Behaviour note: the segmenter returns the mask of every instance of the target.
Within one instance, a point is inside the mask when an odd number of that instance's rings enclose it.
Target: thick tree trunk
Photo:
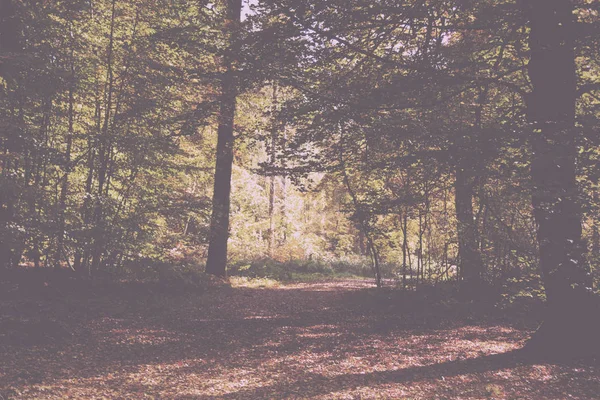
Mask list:
[[[457,222],[457,230],[459,250],[459,266],[460,276],[462,280],[461,287],[462,294],[465,298],[475,300],[481,292],[483,263],[478,249],[477,230],[473,213],[473,198],[474,178],[471,166],[465,164],[463,160],[458,163],[455,175],[455,203]]]
[[[224,58],[226,70],[222,79],[222,88],[219,119],[218,135],[212,211],[210,230],[210,240],[206,268],[206,272],[218,276],[226,276],[227,250],[227,243],[229,235],[229,218],[234,136],[234,120],[236,107],[237,85],[235,74],[235,59],[237,55],[238,32],[242,5],[241,0],[226,0],[227,6],[227,19],[225,25],[230,43],[228,53]]]
[[[528,347],[565,355],[579,355],[588,354],[593,350],[588,346],[598,347],[598,317],[591,289],[592,281],[588,265],[584,256],[586,247],[582,239],[581,213],[576,178],[576,153],[575,116],[577,79],[575,62],[574,37],[575,19],[572,2],[568,0],[530,0],[530,41],[531,57],[528,70],[533,89],[527,104],[528,117],[533,129],[532,143],[533,157],[531,168],[533,187],[533,204],[540,250],[540,263],[547,299],[548,312],[544,323],[529,343]]]

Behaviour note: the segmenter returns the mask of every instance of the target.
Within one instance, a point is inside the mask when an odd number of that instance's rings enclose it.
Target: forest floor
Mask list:
[[[203,294],[159,292],[133,287],[108,292],[89,288],[67,292],[51,289],[38,296],[12,293],[6,288],[0,295],[0,399],[141,399],[145,398],[222,399],[309,398],[326,399],[390,398],[395,399],[600,399],[600,366],[591,364],[555,364],[547,362],[527,362],[515,352],[530,334],[533,326],[525,316],[506,317],[500,312],[490,312],[436,298],[434,294],[372,289],[371,282],[356,280],[331,282],[296,283],[264,288],[243,287],[219,287]]]

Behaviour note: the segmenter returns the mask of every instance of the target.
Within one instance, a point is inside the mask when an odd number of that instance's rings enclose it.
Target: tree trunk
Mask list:
[[[433,243],[432,238],[432,232],[430,220],[431,216],[431,205],[429,184],[426,181],[425,192],[425,202],[424,227],[424,231],[426,235],[427,243],[427,279],[430,280],[431,279],[432,265]]]
[[[600,222],[597,213],[593,213],[592,218],[592,235],[591,252],[592,256],[591,265],[595,271],[598,267],[598,263],[600,255]],[[595,182],[593,192],[593,201],[594,207],[598,207],[599,196],[598,189],[598,182]]]
[[[268,242],[268,253],[269,257],[273,257],[273,251],[275,239],[274,224],[275,196],[275,184],[276,180],[274,174],[271,173],[269,185],[269,208],[268,213],[269,219]],[[275,118],[273,116],[271,131],[270,156],[270,164],[274,166],[276,159],[277,126],[275,122]],[[275,114],[278,100],[277,95],[277,87],[275,83],[273,87],[272,103],[272,113]]]
[[[68,191],[69,176],[71,171],[71,160],[72,142],[74,131],[74,100],[75,78],[74,44],[72,43],[70,58],[70,74],[68,94],[68,129],[66,141],[66,147],[64,163],[65,163],[65,171],[62,179],[58,209],[58,216],[57,243],[54,258],[54,267],[59,268],[61,259],[64,252],[65,226],[65,216],[66,202]]]
[[[528,66],[529,77],[534,88],[528,99],[527,114],[533,129],[532,143],[533,155],[531,170],[533,189],[533,205],[540,251],[540,265],[547,298],[547,314],[544,322],[528,344],[528,348],[568,356],[592,354],[592,346],[598,351],[598,315],[591,289],[592,281],[588,265],[585,259],[585,246],[582,237],[581,214],[576,177],[576,160],[577,150],[575,128],[576,86],[577,82],[574,39],[575,21],[572,2],[568,0],[531,0],[530,5],[530,39],[531,59]]]
[[[281,186],[280,209],[280,214],[281,218],[280,222],[281,236],[280,245],[284,245],[287,241],[288,225],[287,210],[286,206],[287,196],[287,174],[281,177]],[[285,148],[287,141],[287,136],[286,129],[284,126],[283,133],[283,139],[282,148]],[[283,166],[285,169],[285,160],[283,160]]]
[[[418,236],[418,240],[419,244],[418,248],[417,269],[417,277],[416,284],[422,283],[423,273],[423,219],[422,212],[423,211],[419,210],[419,221],[418,225],[419,229]]]
[[[465,163],[464,160],[460,160],[457,167],[455,175],[455,203],[457,222],[457,232],[459,248],[459,266],[460,276],[462,280],[461,287],[462,294],[465,298],[473,300],[477,299],[481,291],[483,266],[481,256],[478,250],[477,229],[473,213],[473,196],[474,178],[471,172],[472,168]]]
[[[367,252],[365,246],[365,237],[363,231],[359,229],[358,234],[356,238],[356,242],[359,253],[361,256],[365,256]]]
[[[403,241],[402,245],[403,263],[402,271],[403,275],[403,279],[402,280],[403,284],[403,288],[406,289],[407,283],[407,263],[408,241],[408,213],[406,207],[402,217],[402,227]]]
[[[210,240],[206,268],[206,272],[218,276],[226,276],[227,250],[227,243],[229,235],[229,218],[232,168],[233,164],[234,120],[236,107],[237,85],[235,74],[235,60],[237,56],[239,26],[242,5],[241,0],[226,0],[227,8],[227,17],[225,23],[225,28],[229,41],[229,48],[224,60],[226,70],[223,76],[221,93],[217,148],[212,211],[210,230]]]
[[[352,187],[349,177],[346,170],[346,163],[344,159],[344,132],[341,122],[339,125],[340,140],[339,145],[339,162],[343,180],[343,182],[351,198],[357,218],[357,228],[361,230],[366,240],[367,250],[372,259],[377,289],[382,287],[382,278],[380,268],[380,264],[379,253],[372,236],[372,231],[368,219],[368,215],[361,205],[356,193]]]
[[[81,209],[81,219],[84,233],[77,242],[77,248],[74,259],[73,266],[75,271],[84,273],[87,268],[88,276],[91,272],[89,265],[90,242],[91,238],[88,232],[92,216],[92,209],[93,187],[95,171],[96,147],[94,134],[100,134],[101,130],[102,120],[100,86],[100,78],[98,72],[98,66],[96,62],[95,67],[96,72],[95,77],[94,103],[95,109],[94,116],[95,126],[92,134],[88,134],[87,153],[87,174],[85,184],[85,194],[83,203]]]
[[[111,140],[109,136],[110,120],[113,104],[114,77],[113,66],[114,38],[115,30],[116,8],[116,0],[113,0],[111,4],[111,14],[109,40],[107,51],[107,76],[104,120],[99,141],[98,158],[98,187],[94,213],[94,228],[96,232],[93,243],[91,271],[95,271],[99,270],[106,247],[106,226],[104,218],[103,200],[106,196],[104,191],[107,177],[108,167],[110,156]]]

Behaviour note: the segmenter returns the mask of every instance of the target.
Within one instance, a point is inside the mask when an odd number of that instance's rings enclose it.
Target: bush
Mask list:
[[[513,310],[525,313],[531,311],[540,311],[546,299],[540,276],[536,274],[524,275],[526,276],[508,278],[501,289],[502,295],[499,303],[499,307],[509,310]]]
[[[114,275],[112,279],[117,279],[127,281],[156,284],[163,289],[174,290],[188,290],[201,291],[216,286],[224,285],[226,281],[220,278],[205,273],[203,265],[196,263],[186,262],[164,261],[156,259],[144,258],[132,262],[127,264]]]

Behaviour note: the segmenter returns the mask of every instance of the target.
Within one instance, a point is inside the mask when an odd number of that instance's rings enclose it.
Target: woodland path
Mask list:
[[[391,292],[377,295],[368,282],[349,280],[286,285],[273,288],[218,288],[201,295],[191,294],[170,295],[130,291],[105,295],[73,293],[53,299],[2,300],[0,307],[0,399],[18,398],[31,399],[141,399],[145,398],[220,399],[310,398],[325,399],[392,398],[421,399],[600,399],[600,367],[591,365],[573,365],[533,364],[524,362],[511,351],[519,347],[530,333],[529,329],[496,317],[475,318],[469,311],[455,311],[446,305],[431,306],[426,298]]]

